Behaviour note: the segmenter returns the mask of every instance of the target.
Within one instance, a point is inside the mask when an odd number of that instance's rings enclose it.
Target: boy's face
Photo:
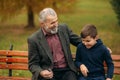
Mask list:
[[[87,38],[82,38],[82,42],[86,47],[87,48],[89,49],[90,48],[96,44],[97,43],[96,39],[97,41],[97,38],[93,38],[89,36],[85,37]]]

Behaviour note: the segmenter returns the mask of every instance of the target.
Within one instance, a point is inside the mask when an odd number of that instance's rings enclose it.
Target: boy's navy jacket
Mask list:
[[[88,71],[88,76],[94,77],[101,76],[105,76],[105,72],[103,62],[105,61],[107,65],[108,69],[107,72],[107,76],[105,77],[110,78],[114,77],[113,76],[114,69],[114,65],[112,60],[111,55],[109,52],[109,50],[105,47],[100,39],[98,39],[96,44],[92,47],[89,49],[86,48],[85,45],[84,45],[81,43],[78,45],[76,53],[76,58],[75,63],[78,68],[80,68],[80,65],[83,64],[88,68],[89,72]]]

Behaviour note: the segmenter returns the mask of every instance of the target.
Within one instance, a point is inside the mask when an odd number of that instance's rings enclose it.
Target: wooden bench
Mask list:
[[[28,52],[26,51],[16,51],[4,50],[0,50],[0,69],[8,69],[9,71],[9,72],[8,76],[0,76],[0,80],[31,80],[31,78],[16,77],[13,77],[12,74],[12,70],[28,70]]]
[[[14,51],[6,50],[0,50],[0,70],[5,69],[9,70],[9,72],[8,76],[0,76],[0,80],[31,80],[31,78],[18,77],[12,76],[12,70],[28,70],[28,52],[26,51],[18,51],[12,50]],[[115,68],[114,73],[114,74],[119,75],[120,75],[120,55],[112,55],[112,60],[113,58]],[[75,54],[71,55],[73,56],[73,59],[75,59]]]

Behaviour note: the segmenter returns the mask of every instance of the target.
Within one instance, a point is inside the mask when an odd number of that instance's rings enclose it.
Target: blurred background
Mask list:
[[[113,53],[111,54],[120,54],[120,9],[120,0],[62,0],[64,1],[58,0],[0,0],[0,50],[8,50],[10,49],[10,45],[13,45],[13,50],[23,50],[27,51],[28,50],[27,45],[27,38],[34,32],[40,28],[38,19],[39,15],[39,13],[43,8],[47,7],[51,7],[55,9],[58,15],[59,19],[58,18],[59,23],[66,23],[73,31],[74,32],[79,35],[81,30],[84,25],[89,23],[93,24],[97,27],[99,36],[103,41],[105,45],[111,49]],[[24,73],[21,71],[17,72],[13,75],[16,75],[27,76],[25,75],[30,76],[32,75],[28,72],[29,73]],[[71,50],[74,54],[76,51],[76,47],[75,47],[71,45]],[[7,71],[0,71],[0,75],[7,75],[6,72]],[[115,76],[115,80],[119,80],[120,78],[119,76]]]

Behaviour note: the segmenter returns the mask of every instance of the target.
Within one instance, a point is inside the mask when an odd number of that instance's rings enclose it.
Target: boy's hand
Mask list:
[[[82,73],[86,78],[87,76],[88,71],[89,72],[87,68],[83,63],[80,67],[80,69]]]

